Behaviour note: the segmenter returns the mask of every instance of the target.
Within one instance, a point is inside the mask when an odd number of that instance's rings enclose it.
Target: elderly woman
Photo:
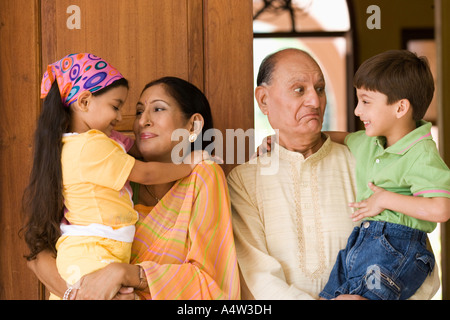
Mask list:
[[[175,182],[161,185],[134,185],[134,207],[140,214],[132,249],[130,264],[120,263],[112,263],[104,268],[87,275],[81,279],[78,286],[70,292],[69,299],[91,299],[134,298],[135,295],[142,299],[240,299],[239,275],[234,244],[228,190],[223,171],[216,163],[200,162],[190,175]],[[190,133],[189,137],[192,147],[200,145],[203,149],[207,146],[194,142],[199,134],[213,127],[209,103],[201,91],[191,84],[178,78],[166,77],[152,82],[145,86],[136,107],[136,118],[134,125],[136,144],[144,161],[172,162],[172,150],[180,142],[172,140],[172,132],[177,129],[183,129]],[[29,266],[50,291],[61,297],[67,292],[67,285],[57,272],[55,259],[49,251],[42,251],[35,260],[29,261]]]

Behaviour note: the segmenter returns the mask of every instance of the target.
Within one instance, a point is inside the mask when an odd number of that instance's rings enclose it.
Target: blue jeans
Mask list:
[[[428,250],[426,244],[427,234],[419,230],[410,228],[402,225],[377,221],[364,221],[360,227],[355,227],[348,240],[346,248],[340,251],[328,281],[320,296],[327,299],[334,298],[341,294],[356,294],[372,300],[399,300],[407,299],[414,294],[434,268],[435,261],[433,253]]]

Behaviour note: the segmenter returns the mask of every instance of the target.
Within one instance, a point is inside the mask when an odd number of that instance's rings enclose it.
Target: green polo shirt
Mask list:
[[[361,201],[370,197],[373,193],[368,186],[368,182],[372,182],[377,186],[396,193],[410,196],[435,197],[445,197],[450,198],[450,170],[441,158],[431,135],[431,123],[421,121],[417,123],[417,128],[405,136],[393,145],[385,149],[384,146],[386,141],[385,137],[368,137],[364,130],[349,134],[345,141],[351,151],[354,155],[356,160],[357,202]],[[385,210],[378,215],[366,220],[385,221],[403,225],[431,233],[436,227],[436,223],[413,218],[403,214],[389,210]]]

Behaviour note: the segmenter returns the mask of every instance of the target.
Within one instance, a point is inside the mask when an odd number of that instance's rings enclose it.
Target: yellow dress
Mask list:
[[[131,188],[127,180],[135,162],[134,158],[127,154],[124,146],[120,143],[111,139],[98,130],[91,130],[80,134],[66,134],[63,138],[63,147],[61,157],[62,164],[64,204],[66,208],[65,217],[69,224],[61,223],[62,235],[56,244],[57,252],[57,265],[59,273],[69,285],[73,285],[84,275],[104,267],[112,262],[129,263],[132,243],[138,214],[134,209],[131,194]],[[50,299],[58,299],[53,294]]]

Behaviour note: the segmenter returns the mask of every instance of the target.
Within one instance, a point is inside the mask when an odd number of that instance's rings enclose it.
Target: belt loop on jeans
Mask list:
[[[416,229],[414,233],[414,236],[418,242],[422,242],[426,243],[427,239],[427,237],[428,237],[426,232]]]
[[[372,228],[372,233],[376,236],[380,236],[384,234],[386,223],[385,221],[370,221]]]

